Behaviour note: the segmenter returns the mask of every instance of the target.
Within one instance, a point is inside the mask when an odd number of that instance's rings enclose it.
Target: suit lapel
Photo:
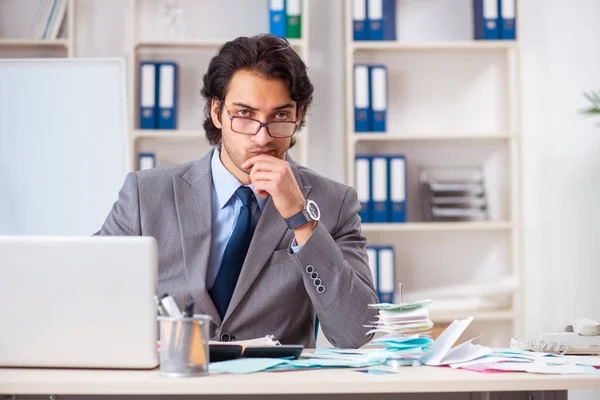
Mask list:
[[[174,177],[174,187],[175,201],[182,242],[183,255],[187,285],[198,309],[210,315],[215,323],[220,327],[221,319],[206,288],[206,279],[211,247],[212,217],[212,181],[210,165],[213,152],[211,151],[207,155],[193,163],[191,168],[183,175]]]
[[[241,302],[243,298],[258,276],[282,239],[288,228],[286,223],[275,207],[270,196],[265,207],[256,228],[247,254],[230,303],[224,318],[225,321]],[[311,190],[311,186],[303,186],[296,164],[288,157],[287,159],[291,167],[297,182],[305,198],[307,197]]]

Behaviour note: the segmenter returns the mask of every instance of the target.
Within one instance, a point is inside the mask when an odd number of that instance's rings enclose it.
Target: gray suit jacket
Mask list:
[[[211,338],[240,340],[273,335],[283,344],[302,344],[308,347],[315,347],[315,315],[319,318],[323,331],[330,342],[337,347],[358,347],[371,340],[364,325],[374,320],[376,312],[366,306],[377,301],[365,249],[366,240],[360,233],[359,204],[355,189],[322,177],[288,159],[296,179],[305,197],[313,199],[321,210],[321,219],[311,237],[297,254],[291,254],[290,245],[294,235],[269,198],[257,226],[226,315],[221,319],[207,291],[206,279],[211,241],[212,197],[211,152],[199,160],[174,166],[129,173],[116,201],[99,234],[104,235],[142,235],[156,238],[159,248],[158,294],[172,294],[180,308],[190,298],[194,300],[196,312],[212,316]],[[317,292],[315,283],[306,269],[311,264],[325,288],[323,293]]]

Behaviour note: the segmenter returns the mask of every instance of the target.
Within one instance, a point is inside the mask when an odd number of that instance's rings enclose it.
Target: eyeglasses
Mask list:
[[[231,115],[231,112],[226,108],[228,116],[231,122],[231,130],[237,133],[249,135],[256,135],[262,127],[266,128],[269,135],[275,138],[284,138],[293,136],[297,130],[297,121],[282,121],[268,122],[264,123],[258,120],[251,118]]]

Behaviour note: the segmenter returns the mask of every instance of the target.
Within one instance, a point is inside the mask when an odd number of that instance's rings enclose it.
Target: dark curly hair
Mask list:
[[[284,38],[268,34],[261,34],[250,37],[239,37],[222,45],[217,54],[211,60],[207,71],[203,78],[203,87],[200,93],[206,101],[204,112],[204,127],[206,136],[210,144],[215,145],[221,143],[222,131],[214,125],[211,116],[211,103],[213,99],[220,101],[219,117],[233,74],[239,70],[246,70],[255,72],[268,79],[283,79],[290,91],[290,96],[297,104],[297,113],[301,108],[303,112],[300,127],[304,126],[308,109],[311,103],[314,89],[307,73],[307,67],[301,58],[291,47],[289,42]],[[294,145],[296,139],[292,138],[290,147]]]

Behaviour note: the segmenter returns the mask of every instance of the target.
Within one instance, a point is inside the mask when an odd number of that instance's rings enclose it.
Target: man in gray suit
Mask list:
[[[129,173],[117,199],[99,234],[104,235],[142,235],[155,237],[159,246],[159,294],[170,293],[181,308],[188,299],[194,299],[197,312],[212,316],[211,337],[223,341],[249,339],[273,334],[282,344],[315,345],[315,322],[317,317],[328,340],[337,347],[356,348],[371,340],[364,325],[374,320],[376,312],[366,305],[378,302],[370,271],[358,214],[360,206],[354,189],[321,176],[293,161],[287,154],[298,128],[303,125],[312,99],[313,89],[303,62],[284,39],[269,35],[238,38],[225,44],[211,61],[203,80],[202,94],[206,101],[204,126],[208,140],[216,147],[201,159],[180,165]]]

